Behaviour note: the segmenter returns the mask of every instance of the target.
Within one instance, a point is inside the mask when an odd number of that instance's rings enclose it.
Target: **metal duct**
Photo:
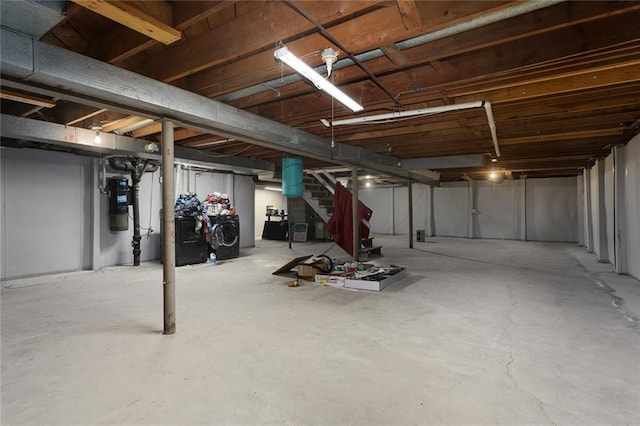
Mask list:
[[[63,14],[65,5],[65,1],[50,0],[46,1],[8,0],[0,1],[0,25],[11,30],[28,35],[36,39],[41,37],[63,19]]]
[[[2,29],[0,39],[0,65],[7,76],[24,79],[20,81],[3,79],[2,83],[8,87],[27,87],[34,92],[90,105],[108,106],[114,110],[134,115],[149,116],[159,119],[165,118],[200,131],[237,139],[248,143],[337,164],[347,164],[428,184],[437,184],[440,174],[433,172],[422,176],[400,168],[398,158],[380,155],[358,147],[335,144],[335,150],[329,140],[167,84],[61,48],[21,37],[9,37],[10,32]],[[30,63],[14,52],[18,43],[25,40],[18,48],[27,50],[19,52],[34,59]]]
[[[0,126],[3,138],[7,138],[56,145],[83,151],[111,155],[133,155],[137,157],[158,160],[162,157],[157,153],[150,153],[144,147],[150,141],[107,133],[100,132],[102,142],[99,146],[95,144],[94,139],[96,132],[92,130],[3,114],[0,114]],[[261,173],[273,173],[275,167],[273,163],[262,160],[236,156],[230,157],[214,152],[203,152],[195,149],[183,147],[175,147],[176,162],[187,162],[195,166],[200,166],[212,168],[216,170],[248,175],[257,175]]]

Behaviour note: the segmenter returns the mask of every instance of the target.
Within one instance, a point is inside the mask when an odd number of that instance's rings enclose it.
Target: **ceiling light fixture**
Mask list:
[[[274,57],[279,60],[285,63],[309,80],[319,89],[323,90],[329,94],[334,98],[349,108],[354,112],[362,111],[364,108],[342,91],[315,71],[309,66],[290,52],[285,45],[274,52]]]
[[[94,142],[94,143],[98,145],[102,143],[102,138],[101,140],[100,131],[102,130],[102,126],[99,122],[95,122],[91,124],[90,129],[95,131]]]
[[[270,187],[268,186],[264,188],[265,190],[276,191],[281,192],[282,190],[281,188],[275,187]]]

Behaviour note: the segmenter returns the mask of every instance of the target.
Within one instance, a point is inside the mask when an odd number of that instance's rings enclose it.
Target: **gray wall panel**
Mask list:
[[[614,196],[615,192],[614,183],[614,161],[612,153],[605,160],[605,198],[605,209],[607,232],[607,236],[608,258],[612,264],[615,262],[615,245],[614,236],[615,232],[614,227],[615,222],[614,205]]]
[[[236,206],[236,211],[239,216],[240,224],[240,248],[255,247],[254,211],[255,213],[255,185],[251,176],[235,175],[233,178],[233,198],[232,203]]]
[[[4,267],[2,273],[3,279],[47,273],[78,270],[89,268],[91,263],[91,245],[89,224],[91,207],[87,194],[87,187],[90,183],[89,168],[91,161],[87,158],[65,154],[26,149],[4,149],[4,198],[2,207],[6,225],[3,230],[5,244],[3,249]]]
[[[468,219],[470,210],[469,203],[469,192],[468,185],[465,181],[464,183],[457,183],[435,188],[434,199],[435,233],[438,236],[468,237],[469,221]]]
[[[626,147],[625,182],[625,200],[626,214],[628,226],[627,232],[628,250],[627,248],[629,273],[640,279],[640,135],[637,135]]]
[[[499,184],[483,181],[478,181],[477,224],[475,231],[475,238],[517,239],[520,237],[519,228],[515,226],[520,223],[519,216],[519,181],[506,180]]]
[[[370,232],[376,234],[392,234],[394,230],[393,224],[394,212],[393,197],[394,188],[365,188],[360,188],[358,194],[361,201],[374,211],[370,223]]]
[[[527,179],[526,199],[527,209],[527,239],[534,241],[556,241],[577,242],[577,222],[577,185],[575,177],[565,178]]]

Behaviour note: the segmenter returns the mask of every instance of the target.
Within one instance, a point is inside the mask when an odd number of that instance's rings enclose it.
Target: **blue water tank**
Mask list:
[[[301,197],[303,192],[303,164],[301,158],[287,157],[282,159],[282,192],[285,197]]]

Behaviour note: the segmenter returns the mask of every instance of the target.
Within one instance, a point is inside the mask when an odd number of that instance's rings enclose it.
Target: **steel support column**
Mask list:
[[[163,291],[164,313],[164,334],[174,334],[176,330],[175,299],[175,228],[174,199],[174,133],[173,122],[166,120],[162,122],[162,140],[161,144],[162,156],[162,170],[163,174],[162,183],[163,229],[162,233],[163,251]]]
[[[475,225],[477,212],[476,208],[477,200],[477,181],[469,179],[468,182],[468,201],[469,205],[468,224],[468,238],[472,239],[475,238]]]
[[[412,182],[409,180],[407,185],[408,189],[408,200],[409,216],[408,214],[409,220],[409,248],[414,248],[413,223],[413,203],[412,186]]]
[[[520,176],[519,183],[520,181],[520,210],[520,221],[521,225],[520,230],[520,241],[527,241],[527,201],[526,203],[527,195],[527,183],[526,176]]]
[[[435,187],[431,186],[428,186],[427,189],[429,192],[429,201],[428,212],[429,216],[428,221],[428,228],[427,232],[429,237],[436,237],[435,212],[434,196],[435,194]]]
[[[355,262],[359,262],[360,246],[361,245],[360,238],[360,224],[358,212],[359,208],[358,187],[358,172],[356,167],[352,167],[352,215],[353,237],[353,259]]]

